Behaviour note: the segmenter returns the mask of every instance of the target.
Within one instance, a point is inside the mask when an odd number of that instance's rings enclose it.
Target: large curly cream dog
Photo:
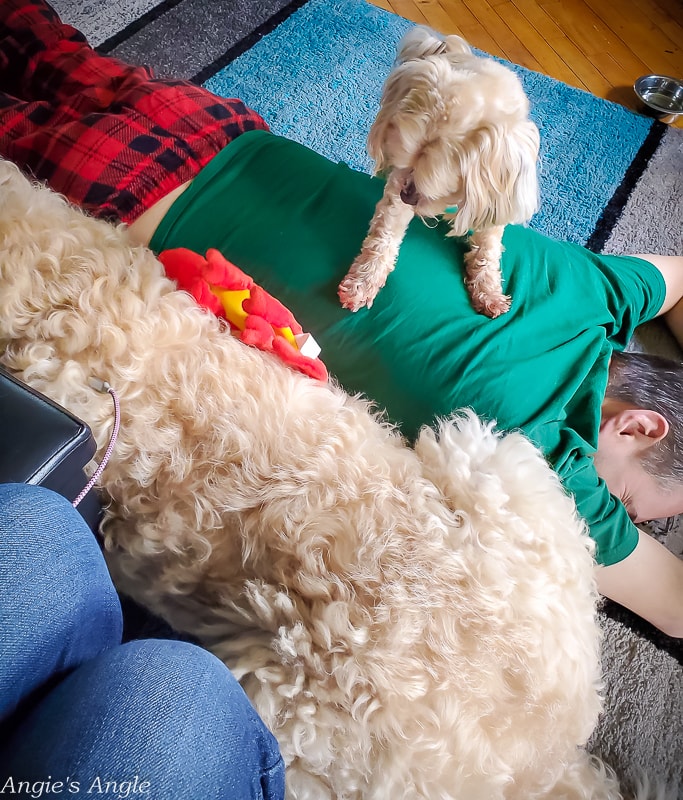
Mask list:
[[[417,798],[470,800],[619,797],[615,782],[582,749],[600,713],[598,646],[590,543],[558,481],[536,451],[518,434],[501,438],[469,415],[442,423],[438,436],[426,429],[413,451],[360,400],[289,370],[274,359],[236,341],[167,280],[151,252],[130,246],[125,231],[85,217],[49,191],[31,186],[11,164],[0,162],[0,361],[93,426],[101,453],[112,427],[111,400],[87,387],[91,375],[108,380],[121,396],[122,428],[115,452],[101,479],[109,503],[103,530],[111,565],[120,587],[168,619],[178,629],[193,632],[237,673],[261,715],[278,737],[287,765],[290,798]]]

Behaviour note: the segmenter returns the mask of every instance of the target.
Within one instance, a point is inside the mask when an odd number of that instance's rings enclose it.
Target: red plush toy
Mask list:
[[[201,306],[211,311],[229,323],[232,333],[245,343],[276,354],[288,365],[313,378],[324,381],[328,376],[325,366],[317,356],[318,349],[308,334],[304,334],[302,328],[288,309],[254,282],[252,278],[230,262],[217,249],[209,249],[204,257],[186,248],[177,248],[160,252],[159,258],[169,277],[177,283],[179,288],[189,292]],[[308,346],[312,356],[301,351]]]

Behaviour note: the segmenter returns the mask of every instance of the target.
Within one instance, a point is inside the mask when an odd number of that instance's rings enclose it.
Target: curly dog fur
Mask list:
[[[360,399],[291,371],[272,357],[237,342],[167,279],[151,251],[130,245],[126,232],[87,217],[47,190],[30,184],[13,165],[0,161],[0,361],[29,383],[78,415],[93,428],[101,455],[112,427],[111,400],[87,387],[91,375],[108,380],[119,392],[122,411],[121,436],[100,483],[108,507],[102,530],[116,584],[183,631],[190,631],[232,668],[282,747],[290,798],[432,798],[503,799],[620,797],[614,778],[582,749],[599,715],[599,646],[590,540],[552,470],[521,434],[499,435],[467,413],[441,423],[437,432],[425,429],[413,450]]]

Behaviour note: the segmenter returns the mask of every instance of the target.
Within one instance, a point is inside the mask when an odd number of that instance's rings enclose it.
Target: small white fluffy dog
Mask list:
[[[288,369],[274,357],[241,344],[167,279],[151,251],[131,245],[124,230],[87,217],[50,191],[32,186],[13,165],[0,161],[0,363],[86,421],[94,431],[101,457],[112,428],[111,399],[88,388],[91,375],[108,381],[119,393],[122,415],[120,437],[100,483],[107,506],[102,532],[116,584],[181,630],[195,634],[238,675],[260,715],[277,736],[287,767],[288,797],[300,800],[506,800],[618,798],[616,782],[582,749],[599,717],[599,644],[590,542],[556,476],[522,435],[498,436],[470,415],[443,422],[438,435],[425,429],[414,451],[360,399]]]
[[[404,234],[414,215],[424,218],[444,217],[450,225],[450,236],[469,236],[465,260],[466,284],[475,310],[494,318],[509,309],[510,299],[503,292],[500,265],[503,231],[506,224],[527,222],[538,208],[537,162],[539,149],[539,130],[529,118],[529,101],[516,74],[493,59],[476,56],[460,36],[440,37],[428,28],[414,27],[399,44],[397,63],[385,82],[379,111],[368,136],[368,152],[375,162],[377,172],[386,175],[386,188],[377,206],[361,251],[338,288],[342,305],[354,311],[371,304],[394,267]]]

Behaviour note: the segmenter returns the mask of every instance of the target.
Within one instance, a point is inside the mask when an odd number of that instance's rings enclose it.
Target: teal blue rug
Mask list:
[[[397,43],[412,23],[360,0],[311,0],[204,84],[220,95],[240,97],[268,121],[273,131],[302,142],[331,159],[344,161],[354,168],[369,171],[373,168],[364,148],[367,133],[378,106],[382,85],[393,63]],[[519,74],[531,101],[532,115],[541,132],[540,180],[542,204],[530,226],[550,235],[584,244],[589,242],[634,161],[652,133],[653,120],[544,76],[515,65],[509,65]]]

